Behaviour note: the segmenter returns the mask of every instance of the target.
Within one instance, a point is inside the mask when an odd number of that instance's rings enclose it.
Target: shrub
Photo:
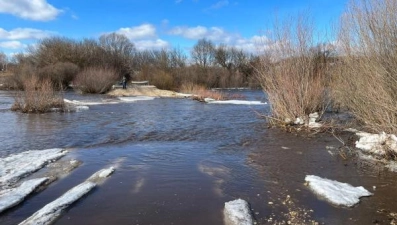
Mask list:
[[[203,86],[192,83],[185,83],[181,85],[180,92],[189,94],[193,94],[196,95],[196,99],[200,100],[204,100],[204,98],[211,98],[217,100],[222,100],[226,99],[225,95],[217,91],[215,91],[209,90]]]
[[[8,80],[8,85],[13,89],[23,90],[24,88],[24,84],[27,80],[31,79],[32,76],[36,76],[37,72],[37,69],[33,63],[29,61],[29,57],[21,56],[18,57],[24,58],[28,59],[26,60],[20,61],[16,67],[14,73]]]
[[[54,85],[55,86],[59,88],[66,88],[69,84],[69,83],[73,81],[74,78],[79,71],[79,67],[76,65],[72,63],[68,62],[58,62],[58,63],[41,68],[38,72],[40,78],[44,80],[51,80]]]
[[[78,73],[75,78],[74,83],[77,87],[79,89],[84,93],[97,93],[102,94],[108,92],[111,88],[118,80],[119,77],[117,73],[114,69],[107,68],[93,67],[89,67]]]
[[[272,113],[269,117],[269,122],[273,124],[283,125],[298,118],[303,119],[307,124],[308,120],[308,114],[315,112],[320,112],[320,116],[327,105],[326,90],[326,84],[328,68],[328,53],[323,45],[317,45],[314,41],[314,28],[309,22],[308,18],[300,17],[293,22],[287,22],[281,26],[275,26],[274,37],[269,41],[265,43],[268,47],[260,59],[260,63],[256,67],[257,75],[263,89],[267,94],[271,105]]]
[[[12,111],[20,111],[24,113],[42,113],[50,111],[53,108],[57,108],[64,109],[64,104],[63,97],[55,92],[51,80],[40,80],[35,76],[31,76],[23,81],[24,92],[18,92],[15,97],[15,101],[12,107]]]
[[[174,79],[172,75],[164,71],[159,70],[155,69],[153,72],[153,74],[149,79],[150,83],[157,87],[157,88],[162,89],[168,90],[172,90],[175,88],[174,85]]]
[[[341,104],[349,109],[354,115],[358,119],[363,122],[366,127],[373,131],[379,132],[383,131],[393,133],[397,133],[397,49],[396,41],[397,25],[397,0],[355,0],[351,1],[347,11],[342,18],[339,39],[341,50],[340,68],[333,82],[334,89],[333,94],[334,98]]]

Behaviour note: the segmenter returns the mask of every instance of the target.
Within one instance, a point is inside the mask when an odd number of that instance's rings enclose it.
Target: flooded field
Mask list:
[[[269,105],[206,104],[186,99],[163,99],[159,98],[113,104],[90,105],[88,110],[72,113],[53,113],[38,115],[21,114],[9,111],[13,101],[10,92],[0,92],[0,157],[29,150],[57,148],[68,148],[69,152],[61,161],[76,159],[83,163],[68,175],[52,183],[44,190],[28,197],[23,203],[0,214],[0,224],[9,225],[19,223],[47,204],[87,178],[96,171],[110,165],[115,166],[114,174],[87,195],[72,205],[55,223],[80,225],[95,224],[223,224],[223,208],[225,202],[239,198],[249,201],[256,224],[284,224],[289,221],[293,224],[311,224],[315,221],[322,224],[390,224],[392,220],[390,213],[397,212],[397,174],[373,166],[354,159],[345,159],[338,154],[338,148],[341,144],[332,135],[321,134],[314,138],[301,137],[274,129],[268,129],[265,121],[257,115],[268,112]],[[363,187],[372,192],[373,196],[361,199],[360,203],[352,208],[336,207],[317,197],[305,185],[305,175],[315,175]],[[103,103],[105,96],[95,95],[83,96],[66,92],[65,99]],[[261,91],[245,91],[234,91],[246,97],[248,101],[267,101]]]

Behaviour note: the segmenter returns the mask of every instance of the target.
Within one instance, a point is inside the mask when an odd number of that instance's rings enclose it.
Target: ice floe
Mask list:
[[[74,107],[76,109],[74,110],[78,112],[82,111],[89,110],[89,107],[85,105],[78,105]]]
[[[244,105],[265,105],[268,104],[260,101],[255,101],[237,100],[224,100],[220,101],[210,98],[206,98],[203,100],[207,103],[212,104],[227,104]]]
[[[33,215],[22,222],[18,225],[48,225],[53,223],[62,213],[66,208],[89,192],[113,172],[115,168],[111,167],[110,168],[101,170],[95,173],[89,178],[84,182],[74,187],[62,195],[62,196],[48,204],[35,213]]]
[[[114,171],[115,170],[114,167],[111,167],[107,169],[103,169],[95,173],[90,177],[86,180],[88,181],[96,183],[99,183],[103,181],[104,179],[105,178],[111,175]]]
[[[12,207],[18,204],[24,200],[26,196],[27,196],[31,193],[39,186],[49,179],[45,177],[46,178],[39,178],[33,179],[23,182],[20,186],[13,188],[5,189],[0,191],[0,213],[7,209]]]
[[[20,223],[20,225],[45,225],[50,224],[61,215],[62,211],[66,209],[71,204],[79,199],[86,194],[96,186],[96,184],[91,182],[87,182],[87,181],[71,189],[64,194],[60,197],[52,202],[48,204],[38,211],[32,215],[32,216]]]
[[[248,203],[245,200],[241,199],[235,199],[237,200],[230,201],[225,203],[224,214],[224,221],[226,225],[252,225],[253,223],[252,217],[250,211]]]
[[[360,197],[369,196],[374,195],[361,186],[359,187],[354,187],[349,184],[323,178],[313,175],[307,175],[305,179],[309,186],[312,191],[316,194],[333,204],[339,206],[346,206],[351,207],[358,203]]]
[[[118,99],[124,102],[130,102],[143,101],[154,100],[155,98],[156,97],[142,96],[136,96],[132,97],[118,97]]]
[[[32,150],[16,154],[11,155],[5,158],[0,159],[0,188],[10,186],[15,183],[21,178],[40,169],[45,165],[50,162],[58,159],[65,155],[66,155],[67,151],[58,147],[53,149],[41,150]]]
[[[383,132],[379,134],[374,134],[363,132],[357,132],[356,135],[359,136],[359,140],[355,142],[356,148],[360,148],[363,152],[380,156],[383,156],[387,154],[387,151],[393,151],[397,154],[397,138],[395,135],[391,134],[387,134]]]

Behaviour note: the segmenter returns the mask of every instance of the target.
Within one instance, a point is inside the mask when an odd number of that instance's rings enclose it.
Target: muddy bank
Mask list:
[[[397,196],[395,189],[397,182],[397,174],[390,171],[382,166],[378,166],[354,156],[346,157],[346,151],[339,148],[342,144],[331,135],[325,134],[313,138],[299,137],[295,135],[272,129],[266,133],[264,138],[251,144],[252,151],[248,159],[248,164],[258,170],[259,176],[267,182],[266,188],[271,199],[271,209],[267,216],[258,219],[259,224],[277,224],[290,221],[294,224],[311,224],[315,222],[322,224],[392,224],[394,214],[397,210],[397,204],[395,200]],[[313,193],[305,183],[305,178],[308,174],[348,183],[354,186],[362,186],[374,194],[373,196],[361,198],[361,202],[353,207],[335,206]],[[349,134],[344,134],[343,139],[347,141]]]

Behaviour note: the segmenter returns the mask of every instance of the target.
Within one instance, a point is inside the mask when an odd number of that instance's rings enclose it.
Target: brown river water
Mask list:
[[[341,143],[330,134],[320,134],[312,138],[304,137],[274,129],[268,129],[266,122],[256,113],[267,113],[270,105],[227,105],[205,104],[187,99],[161,99],[115,104],[91,105],[89,110],[72,113],[53,113],[38,115],[21,114],[9,111],[13,100],[10,92],[0,92],[0,157],[28,150],[60,147],[69,149],[70,153],[60,160],[78,159],[83,163],[67,176],[52,183],[44,190],[28,197],[22,204],[0,214],[0,225],[18,224],[45,205],[84,180],[97,170],[117,164],[116,172],[103,184],[75,203],[56,221],[55,225],[156,224],[223,224],[223,208],[225,202],[239,198],[248,200],[256,224],[310,224],[314,221],[320,224],[388,224],[392,222],[390,213],[397,212],[397,174],[354,158],[345,159],[337,153]],[[375,194],[371,197],[363,198],[359,204],[351,208],[334,206],[314,195],[307,187],[304,180],[306,175],[314,175],[364,187]],[[267,101],[262,91],[235,91],[249,100]],[[64,98],[82,100],[99,101],[106,97],[98,95],[83,96],[66,92]]]

